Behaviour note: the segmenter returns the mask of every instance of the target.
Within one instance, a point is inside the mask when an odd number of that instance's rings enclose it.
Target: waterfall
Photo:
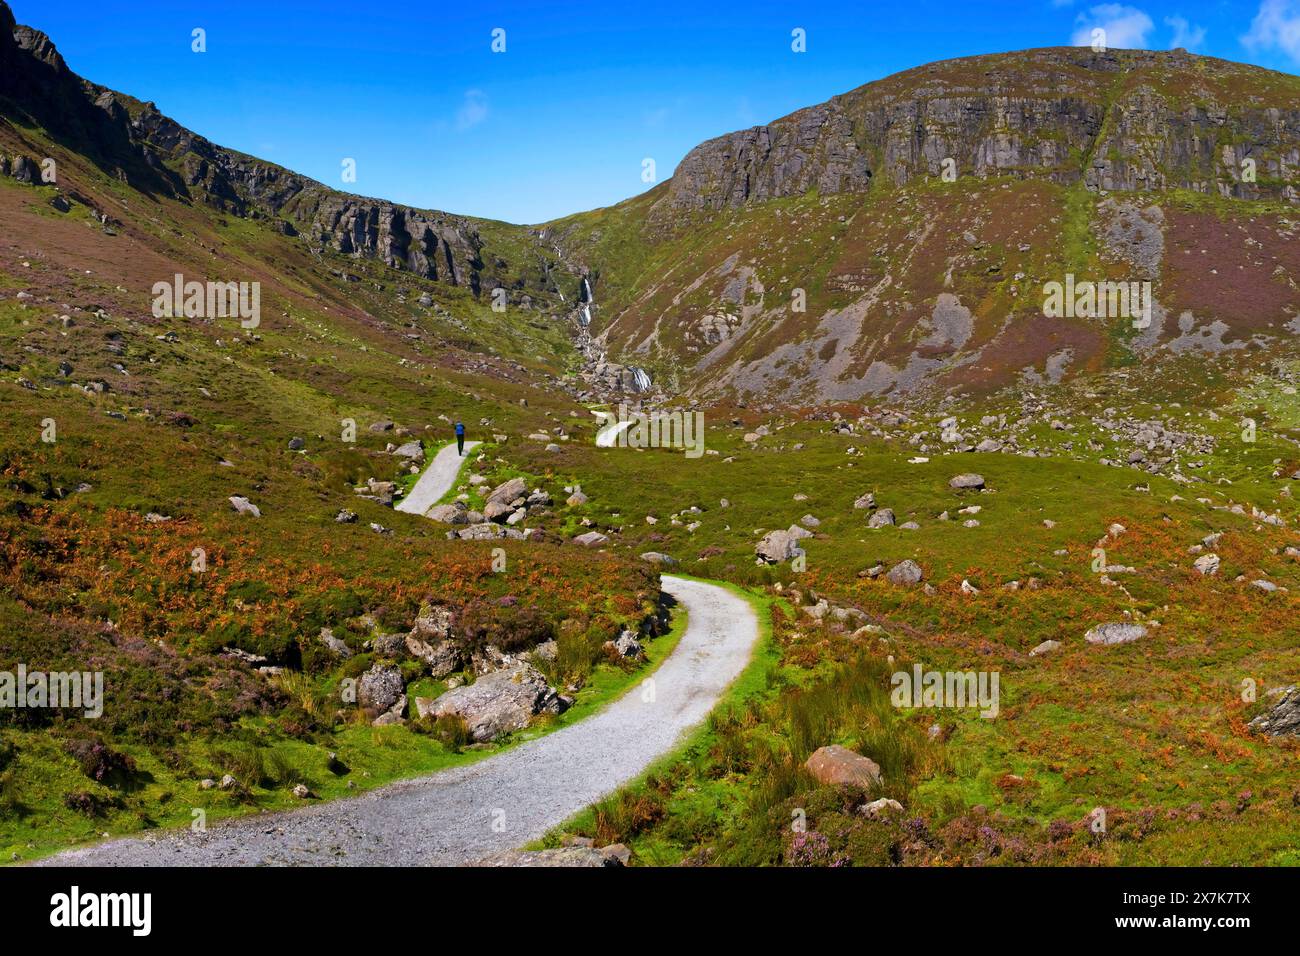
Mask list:
[[[639,367],[630,367],[633,377],[633,391],[639,393],[645,392],[650,389],[652,382],[648,373],[643,369]]]
[[[581,326],[585,328],[589,326],[591,321],[589,306],[585,305],[582,308],[579,321]]]
[[[584,301],[589,304],[594,303],[594,299],[592,295],[589,283],[585,275],[582,280]]]

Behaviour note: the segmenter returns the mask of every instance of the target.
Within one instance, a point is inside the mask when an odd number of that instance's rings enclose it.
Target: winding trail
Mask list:
[[[394,510],[423,515],[449,491],[456,480],[462,465],[467,459],[458,455],[454,441],[439,450],[428,467],[414,485],[410,493],[394,505]],[[478,441],[465,441],[465,449],[467,453],[482,443]]]
[[[653,695],[645,682],[587,719],[472,764],[389,785],[361,796],[313,805],[299,810],[234,819],[197,834],[187,829],[162,831],[143,838],[121,839],[58,854],[37,865],[76,866],[382,865],[393,866],[468,863],[530,842],[641,774],[652,761],[673,749],[686,732],[700,723],[750,659],[759,631],[751,603],[723,587],[665,575],[662,587],[688,610],[688,628],[676,648],[653,674]]]

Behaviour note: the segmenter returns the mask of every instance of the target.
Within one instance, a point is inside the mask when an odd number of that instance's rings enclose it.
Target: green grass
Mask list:
[[[279,738],[267,720],[245,720],[232,743],[186,738],[175,756],[191,770],[183,776],[157,759],[147,747],[124,747],[148,782],[128,794],[121,809],[92,820],[61,805],[62,793],[91,791],[111,800],[124,795],[85,779],[51,739],[40,734],[0,731],[0,738],[14,741],[21,751],[16,766],[23,781],[12,794],[25,811],[15,819],[0,818],[0,862],[27,861],[101,838],[105,834],[124,837],[146,829],[190,826],[196,810],[202,810],[208,823],[261,812],[291,809],[304,803],[290,792],[294,784],[304,782],[319,800],[342,799],[391,783],[486,759],[598,713],[652,674],[678,645],[688,623],[685,611],[675,614],[670,632],[644,643],[645,660],[637,666],[598,665],[574,696],[574,704],[560,716],[538,718],[534,725],[489,745],[476,745],[456,751],[405,727],[375,727],[355,723],[343,726],[326,745]],[[199,788],[198,781],[205,776],[217,779],[238,769],[213,757],[223,750],[249,756],[259,768],[274,758],[288,771],[249,783],[237,794]],[[440,693],[447,685],[426,678],[407,687],[410,698]],[[335,775],[328,768],[331,751],[350,772]]]

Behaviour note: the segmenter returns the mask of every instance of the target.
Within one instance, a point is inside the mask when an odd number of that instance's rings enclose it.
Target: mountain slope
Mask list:
[[[934,395],[965,386],[983,390],[1089,370],[1263,347],[1289,351],[1300,304],[1294,224],[1300,200],[1300,78],[1176,51],[1168,53],[1047,49],[949,61],[900,73],[769,124],[706,142],[686,156],[672,180],[620,206],[559,220],[548,230],[575,260],[590,264],[600,304],[595,332],[612,353],[651,367],[683,389],[706,396],[822,402],[886,395]],[[1114,322],[1050,320],[1043,315],[1043,286],[1069,274],[1096,281],[1152,281],[1155,327],[1135,336]],[[1223,278],[1207,288],[1206,263]]]

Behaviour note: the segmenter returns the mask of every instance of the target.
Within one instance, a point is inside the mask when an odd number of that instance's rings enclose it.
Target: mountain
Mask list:
[[[522,701],[507,723],[530,736],[594,712],[681,645],[660,568],[729,584],[753,603],[762,632],[754,659],[692,745],[572,824],[581,836],[631,847],[634,862],[899,865],[1296,864],[1294,757],[1300,560],[1295,489],[1300,478],[1300,203],[1300,79],[1185,53],[1045,49],[957,60],[910,69],[768,124],[701,143],[666,182],[612,207],[525,227],[354,196],[205,140],[140,101],[74,75],[47,36],[17,24],[0,1],[0,697],[8,668],[103,672],[107,705],[98,719],[69,708],[0,708],[0,861],[24,861],[109,834],[191,825],[194,807],[227,816],[296,806],[477,759],[495,747],[454,714],[433,718],[429,700]],[[998,715],[897,705],[890,681],[913,666],[1002,678]],[[700,424],[695,449],[596,442],[596,413],[625,401]],[[450,444],[458,421],[475,443],[439,505],[422,516],[401,508],[433,455]]]
[[[1300,199],[1300,78],[1186,53],[1064,48],[964,58],[911,69],[773,122],[706,142],[686,155],[670,182],[614,208],[566,218],[548,228],[573,259],[590,264],[601,304],[598,336],[611,352],[648,366],[693,396],[808,403],[981,390],[1110,369],[1134,360],[1158,366],[1180,356],[1291,348],[1300,307],[1295,219]],[[1155,302],[1152,327],[1135,336],[1112,323],[1044,318],[1043,287],[1068,275],[1099,281],[1151,281]]]

